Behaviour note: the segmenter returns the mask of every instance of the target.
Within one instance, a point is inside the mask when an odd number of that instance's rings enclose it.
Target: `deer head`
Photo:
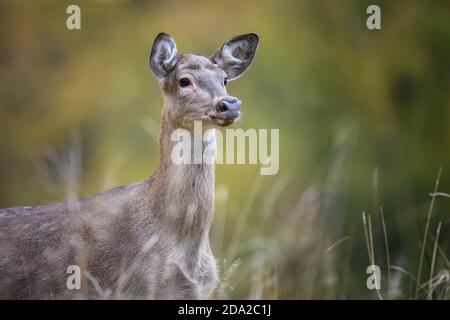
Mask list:
[[[259,39],[257,34],[252,33],[235,37],[225,43],[210,57],[193,54],[177,54],[176,44],[170,36],[164,33],[159,33],[155,40],[150,54],[149,61],[152,71],[159,83],[163,92],[164,99],[163,114],[167,114],[167,118],[172,128],[180,128],[191,129],[195,121],[201,121],[204,126],[227,126],[235,122],[240,117],[240,100],[228,94],[226,88],[227,82],[236,79],[245,72],[251,63],[255,54]]]

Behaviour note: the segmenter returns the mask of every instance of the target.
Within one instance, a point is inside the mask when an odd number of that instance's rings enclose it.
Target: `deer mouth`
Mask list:
[[[240,111],[234,110],[233,111],[229,110],[230,111],[223,112],[215,115],[211,115],[210,118],[212,122],[222,127],[228,126],[234,123],[239,120],[240,115]]]

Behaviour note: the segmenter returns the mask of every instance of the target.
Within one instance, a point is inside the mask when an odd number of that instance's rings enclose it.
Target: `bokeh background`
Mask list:
[[[259,33],[261,41],[253,66],[242,78],[229,84],[228,91],[243,101],[243,118],[238,128],[280,128],[280,172],[274,176],[259,176],[259,165],[218,165],[216,180],[216,211],[211,233],[212,246],[220,267],[222,280],[213,298],[284,298],[377,299],[377,293],[366,288],[368,256],[362,217],[363,210],[371,217],[375,261],[382,270],[382,298],[414,298],[421,246],[436,177],[442,167],[438,191],[450,194],[450,1],[284,1],[20,1],[1,0],[0,5],[0,207],[53,203],[75,195],[83,196],[119,185],[143,180],[152,174],[158,160],[158,137],[161,100],[159,88],[150,71],[147,60],[152,41],[158,32],[167,32],[175,38],[180,52],[210,55],[225,41],[235,35],[251,32]],[[433,278],[433,298],[449,298],[450,199],[444,195],[435,197],[420,281],[428,289],[428,279]],[[378,3],[382,13],[382,30],[371,31],[366,28],[366,7]],[[66,30],[66,7],[77,3],[81,8],[82,30]],[[391,269],[388,264],[379,206],[383,207]],[[439,221],[442,225],[434,258],[436,232]],[[420,290],[419,297],[427,297],[427,290]],[[432,273],[430,269],[433,259],[436,264]]]

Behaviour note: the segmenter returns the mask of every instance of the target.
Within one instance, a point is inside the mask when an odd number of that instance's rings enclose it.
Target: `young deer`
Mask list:
[[[160,143],[160,162],[155,174],[143,183],[123,186],[79,200],[47,206],[23,207],[0,209],[0,298],[6,299],[23,298],[140,298],[163,299],[191,299],[207,297],[217,282],[216,262],[211,253],[208,233],[213,214],[214,180],[214,168],[212,162],[200,164],[175,164],[171,158],[171,152],[176,142],[171,137],[173,130],[180,128],[192,130],[194,121],[201,121],[204,126],[227,126],[235,122],[240,114],[240,101],[227,94],[225,87],[227,81],[236,79],[248,68],[254,57],[259,40],[256,34],[239,35],[227,42],[210,58],[192,54],[177,54],[175,42],[168,34],[160,33],[154,41],[149,60],[151,68],[162,89],[164,100],[162,112]],[[80,288],[70,287],[68,278],[72,277],[72,269],[76,277],[78,269],[81,276]],[[215,145],[215,137],[212,129],[210,134],[202,140],[203,146]]]

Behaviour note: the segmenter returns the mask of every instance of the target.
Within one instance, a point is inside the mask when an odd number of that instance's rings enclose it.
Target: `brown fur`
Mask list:
[[[0,299],[88,298],[139,298],[162,299],[190,299],[207,297],[217,281],[217,267],[210,248],[208,234],[213,214],[214,178],[214,167],[210,164],[188,164],[178,165],[172,162],[170,156],[174,143],[171,139],[171,133],[178,128],[191,128],[194,120],[199,120],[209,125],[221,125],[233,123],[234,119],[217,120],[221,115],[217,110],[217,105],[224,99],[229,99],[223,83],[225,77],[235,78],[245,71],[252,60],[258,39],[254,33],[238,39],[244,43],[227,42],[231,48],[254,48],[246,56],[238,49],[242,61],[238,74],[236,65],[240,60],[234,61],[232,74],[225,66],[231,63],[221,63],[198,55],[177,55],[175,43],[168,35],[160,34],[155,40],[150,58],[151,67],[163,90],[164,100],[161,123],[160,150],[160,162],[155,174],[148,180],[142,183],[118,187],[106,192],[75,201],[46,206],[0,209]],[[69,290],[66,285],[68,265],[78,265],[82,270],[81,290]],[[190,77],[193,86],[187,88],[179,88],[179,77]],[[214,136],[203,143],[215,143]],[[216,61],[221,54],[215,54]]]

